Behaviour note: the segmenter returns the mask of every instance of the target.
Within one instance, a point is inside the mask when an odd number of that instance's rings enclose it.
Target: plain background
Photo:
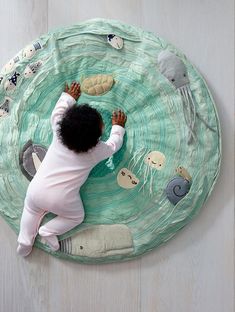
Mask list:
[[[220,177],[211,196],[197,218],[164,246],[132,262],[105,265],[83,265],[57,259],[37,249],[26,260],[16,256],[16,234],[12,232],[4,220],[0,219],[0,312],[35,312],[39,311],[58,312],[65,311],[102,312],[234,312],[234,251],[234,133],[233,129],[234,113],[234,6],[233,0],[103,0],[99,1],[77,0],[0,0],[0,18],[1,22],[0,33],[0,66],[4,65],[7,61],[32,40],[54,28],[71,24],[91,18],[98,17],[118,19],[130,24],[140,26],[166,39],[177,46],[199,70],[206,80],[215,99],[222,127],[223,155]]]

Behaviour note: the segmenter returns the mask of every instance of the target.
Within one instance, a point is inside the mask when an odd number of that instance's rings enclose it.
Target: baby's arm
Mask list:
[[[97,163],[109,157],[110,157],[120,149],[123,143],[123,137],[125,133],[125,129],[122,127],[118,125],[113,125],[111,131],[109,139],[106,141],[99,141],[95,148],[94,149],[93,155],[95,162],[96,163]]]
[[[51,125],[53,130],[57,129],[56,128],[57,123],[61,120],[63,115],[66,110],[74,104],[76,103],[75,99],[70,95],[68,93],[62,92],[62,93],[53,110],[51,116]]]
[[[71,86],[70,89],[66,83],[65,91],[63,92],[62,93],[53,110],[51,116],[51,124],[53,131],[56,129],[56,126],[58,122],[62,119],[63,115],[67,109],[76,103],[76,101],[80,95],[80,86],[79,84],[74,82]]]
[[[122,147],[124,134],[125,134],[125,130],[124,126],[127,119],[126,115],[123,112],[119,111],[119,113],[114,112],[112,118],[112,127],[109,139],[106,141],[99,141],[95,148],[94,147],[93,155],[95,162],[96,163],[97,163],[111,156],[115,153]]]

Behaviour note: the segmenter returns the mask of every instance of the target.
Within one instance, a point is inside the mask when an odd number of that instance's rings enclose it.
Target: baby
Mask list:
[[[24,207],[20,225],[20,232],[18,238],[17,254],[24,256],[29,255],[32,249],[37,232],[50,247],[54,251],[59,250],[59,244],[57,235],[61,235],[83,222],[84,218],[84,210],[82,201],[79,194],[80,187],[84,184],[92,168],[101,161],[109,157],[119,150],[123,143],[124,129],[127,118],[125,114],[121,110],[112,112],[112,127],[109,139],[105,142],[100,140],[104,128],[104,124],[100,113],[95,109],[86,104],[75,105],[80,95],[80,87],[79,83],[73,82],[70,87],[66,84],[65,88],[56,104],[51,116],[51,123],[53,134],[53,140],[37,172],[28,187],[24,203]],[[56,214],[57,216],[39,228],[40,223],[45,214],[49,212]]]

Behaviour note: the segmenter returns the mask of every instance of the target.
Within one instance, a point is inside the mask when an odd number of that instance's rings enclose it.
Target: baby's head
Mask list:
[[[98,111],[87,104],[81,104],[77,105],[74,105],[67,110],[64,115],[61,121],[58,123],[59,125],[57,132],[59,137],[64,145],[71,150],[78,153],[82,152],[86,152],[97,144],[102,134],[104,125],[101,114]]]

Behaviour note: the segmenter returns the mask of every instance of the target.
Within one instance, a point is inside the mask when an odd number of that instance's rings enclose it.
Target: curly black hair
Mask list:
[[[94,108],[93,108],[88,104],[83,104],[75,105],[75,104],[66,110],[62,119],[58,123],[59,126],[57,132],[59,137],[61,141],[66,147],[75,152],[79,153],[86,152],[97,144],[102,134],[102,126],[103,122],[101,114]]]

